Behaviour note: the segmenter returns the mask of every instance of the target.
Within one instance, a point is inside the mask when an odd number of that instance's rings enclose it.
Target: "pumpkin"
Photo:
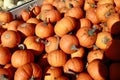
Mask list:
[[[119,80],[120,78],[120,69],[119,69],[120,67],[120,63],[119,62],[115,62],[111,64],[109,68],[109,80]]]
[[[22,9],[18,16],[18,18],[22,19],[23,21],[27,21],[28,19],[32,17],[32,15],[30,11],[25,9]]]
[[[61,37],[66,34],[70,32],[75,29],[77,24],[75,18],[73,18],[69,16],[65,17],[64,16],[61,20],[57,21],[57,22],[54,27],[54,30],[55,34],[59,36],[60,37]]]
[[[13,14],[11,12],[7,11],[0,11],[0,22],[3,24],[11,22],[13,19]]]
[[[5,30],[1,36],[1,41],[2,43],[1,44],[6,47],[10,48],[14,48],[15,47],[21,42],[21,38],[19,33],[15,31],[11,30],[6,30],[6,32]]]
[[[45,46],[45,50],[48,54],[49,53],[54,50],[57,50],[59,47],[59,37],[56,35],[46,38],[46,39],[45,43],[46,41]]]
[[[79,18],[80,26],[81,27],[91,27],[92,25],[91,21],[87,18],[81,18],[80,20]]]
[[[84,16],[84,12],[83,12],[82,8],[78,7],[71,7],[70,9],[65,12],[64,16],[70,16],[76,19],[79,19],[83,17]]]
[[[17,27],[23,23],[25,23],[21,20],[14,20],[12,21],[7,24],[6,23],[7,30],[12,30],[17,31]]]
[[[94,60],[97,59],[104,60],[105,59],[105,55],[103,50],[97,49],[99,50],[92,50],[88,52],[87,59],[88,63],[89,63]]]
[[[48,53],[47,58],[48,63],[52,66],[55,67],[61,67],[65,64],[67,60],[67,56],[66,53],[61,50],[53,50],[55,51],[50,51],[52,52]]]
[[[114,4],[114,0],[100,0],[97,2],[97,6],[108,3],[113,5]]]
[[[41,20],[45,21],[46,19],[46,22],[51,22],[51,23],[59,21],[62,17],[60,12],[58,10],[52,9],[51,10],[47,10],[47,12],[45,9],[46,12],[42,14],[42,12],[40,16],[42,17]]]
[[[96,59],[94,60],[88,64],[87,69],[87,71],[91,77],[95,80],[106,80],[108,75],[108,70],[106,65],[102,63],[104,62],[100,61],[102,60]]]
[[[35,35],[36,35],[41,38],[43,39],[49,37],[53,35],[54,31],[54,29],[53,24],[49,23],[48,24],[45,20],[44,22],[41,22],[36,25],[35,30]]]
[[[31,17],[32,18],[30,18],[25,22],[28,23],[37,24],[42,21],[39,20],[39,19]]]
[[[110,16],[109,17],[107,21],[107,25],[110,33],[113,34],[119,34],[120,32],[119,23],[120,25],[119,13],[115,13]]]
[[[97,29],[95,28],[83,27],[79,29],[76,34],[77,37],[81,46],[88,48],[92,48],[94,43],[95,43],[97,36],[95,30]]]
[[[82,72],[78,74],[77,73],[76,80],[93,80],[91,76],[86,72]]]
[[[115,13],[115,9],[113,5],[108,3],[104,4],[103,4],[97,7],[96,10],[96,14],[100,22],[106,22],[108,17],[114,13]]]
[[[74,52],[70,55],[72,57],[70,58],[77,57],[83,58],[85,55],[85,48],[81,46],[82,47],[78,48],[78,50]]]
[[[41,39],[39,37],[35,36],[29,36],[25,38],[23,42],[23,43],[26,47],[28,49],[33,50],[33,54],[36,55],[40,55],[44,50],[45,46]]]
[[[42,4],[41,7],[41,11],[47,10],[48,11],[56,8],[51,4]]]
[[[69,8],[69,4],[71,4],[75,7],[83,7],[84,4],[84,0],[76,0],[78,1],[74,0],[65,0],[66,7]]]
[[[100,32],[97,34],[97,38],[95,43],[98,48],[105,50],[109,48],[109,47],[112,43],[112,38],[111,33],[107,32],[103,31],[105,32]]]
[[[11,58],[11,53],[9,49],[10,48],[0,46],[0,65],[4,65],[10,62]]]
[[[17,27],[17,31],[19,31],[21,33],[22,37],[25,37],[34,35],[35,31],[35,26],[33,24],[29,23],[26,23],[26,22],[22,24]]]
[[[95,8],[96,6],[95,0],[85,0],[84,5],[84,9],[85,11],[89,9],[90,8]]]
[[[90,20],[93,24],[97,24],[101,22],[100,21],[96,13],[96,8],[90,8],[86,10],[86,18]]]
[[[12,77],[13,74],[7,69],[5,68],[0,68],[0,79],[3,80],[12,80],[13,75]]]
[[[62,69],[59,67],[54,67],[48,66],[44,72],[44,77],[43,75],[44,79],[45,80],[57,80],[55,79],[62,75]]]
[[[79,50],[75,48],[79,45],[79,42],[75,35],[67,34],[63,36],[62,36],[60,40],[60,44],[59,42],[60,46],[60,49],[64,51],[65,53],[70,54],[71,54],[77,50]]]
[[[42,76],[42,70],[40,66],[38,64],[34,63],[28,63],[26,64],[25,64],[22,66],[18,68],[17,69],[15,72],[14,76],[14,80],[32,80],[36,79],[37,80],[41,80]]]
[[[31,7],[30,11],[36,16],[41,12],[41,7],[37,5],[36,5],[32,7]]]
[[[13,67],[17,68],[25,64],[32,62],[34,62],[34,54],[30,51],[32,50],[28,50],[24,49],[26,50],[18,50],[14,51],[11,57],[11,63]]]
[[[81,58],[75,57],[73,58],[68,59],[64,66],[63,65],[63,70],[65,74],[72,74],[82,72],[84,68],[84,64]]]

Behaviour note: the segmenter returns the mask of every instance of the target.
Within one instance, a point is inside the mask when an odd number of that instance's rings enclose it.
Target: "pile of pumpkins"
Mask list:
[[[29,6],[28,9],[22,9],[20,13],[14,18],[12,13],[7,11],[0,11],[0,80],[120,80],[120,46],[120,0],[45,0],[39,5]]]

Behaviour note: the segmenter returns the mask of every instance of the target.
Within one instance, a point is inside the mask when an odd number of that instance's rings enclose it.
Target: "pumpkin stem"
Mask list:
[[[22,50],[26,49],[25,45],[24,44],[20,44],[19,43],[18,48]]]
[[[77,46],[73,44],[71,47],[71,50],[79,50],[79,48],[75,47]]]
[[[47,17],[43,22],[44,26],[45,26],[49,25],[47,23]]]
[[[36,38],[35,40],[38,44],[41,40],[40,38]]]
[[[69,8],[73,8],[73,4],[69,3]]]
[[[93,8],[98,7],[94,4],[95,3],[91,4],[92,9]]]
[[[4,74],[1,75],[1,80],[9,80],[8,77]]]
[[[106,44],[111,40],[106,36],[102,39],[102,41],[105,45]]]
[[[65,2],[65,0],[60,0],[63,2]]]
[[[60,39],[59,39],[58,35],[55,35],[55,36],[57,40],[56,51],[58,48]]]
[[[10,38],[10,34],[6,34],[5,37],[6,38]]]
[[[76,74],[73,70],[69,69],[67,72],[67,74],[76,75]]]
[[[96,27],[94,27],[94,28],[88,31],[88,35],[90,36],[94,36],[94,32],[96,31]]]
[[[112,14],[111,12],[107,12],[105,15],[106,19],[107,18]]]
[[[93,48],[97,50],[100,49],[95,45],[93,45]]]
[[[34,76],[33,76],[28,80],[35,80]]]

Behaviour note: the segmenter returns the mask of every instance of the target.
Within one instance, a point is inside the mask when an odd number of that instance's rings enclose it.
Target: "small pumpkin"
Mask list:
[[[41,11],[41,7],[37,5],[33,6],[30,10],[35,16],[37,16]]]
[[[81,46],[88,48],[92,48],[94,43],[95,43],[97,36],[96,31],[95,33],[96,28],[83,27],[79,29],[76,34],[77,37]]]
[[[14,76],[14,80],[28,80],[26,79],[31,80],[37,79],[35,80],[41,80],[42,76],[42,70],[40,66],[38,64],[34,63],[29,63],[25,64],[22,66],[18,68],[17,69],[15,72]],[[26,72],[27,72],[27,73],[26,74]]]
[[[108,3],[104,4],[103,4],[97,7],[96,10],[96,14],[100,22],[106,22],[108,17],[112,14],[115,13],[115,8],[112,4]]]
[[[25,22],[28,23],[37,24],[42,21],[39,20],[39,19],[31,17],[32,18],[30,18]]]
[[[76,80],[93,80],[93,78],[86,72],[82,72],[78,74],[77,73]]]
[[[34,35],[35,31],[35,26],[33,24],[29,23],[26,23],[26,22],[22,24],[17,27],[17,31],[19,31],[23,38],[24,37],[30,36]]]
[[[82,72],[84,68],[84,64],[81,58],[75,57],[73,58],[68,59],[64,66],[63,65],[63,70],[65,74],[72,74]]]
[[[95,1],[96,0],[85,0],[84,5],[84,9],[85,11],[89,9],[89,8],[93,8],[97,7]]]
[[[66,53],[61,50],[53,50],[55,51],[50,51],[52,52],[48,53],[47,58],[49,64],[54,67],[61,67],[65,64],[67,60],[67,56]]]
[[[0,11],[0,22],[3,24],[11,22],[13,19],[13,14],[11,12],[7,11]]]
[[[54,29],[53,24],[49,23],[46,22],[46,20],[43,22],[41,22],[36,25],[35,30],[35,35],[36,35],[41,38],[44,39],[53,35],[54,31]]]
[[[36,55],[40,55],[44,50],[45,46],[41,39],[39,37],[35,36],[29,36],[25,38],[23,42],[23,43],[26,47],[28,49],[33,50],[33,54]]]
[[[54,27],[54,30],[55,34],[59,36],[60,37],[61,37],[66,34],[70,32],[75,29],[77,24],[75,18],[73,18],[69,16],[65,17],[64,16],[61,20],[57,21],[57,22]]]
[[[87,18],[81,18],[80,20],[79,18],[80,26],[81,27],[91,27],[92,25],[91,21]]]
[[[10,49],[6,47],[0,46],[0,65],[5,65],[11,61],[11,54]]]
[[[28,50],[24,49],[26,50],[18,50],[14,51],[11,57],[11,63],[13,67],[17,68],[25,64],[32,62],[34,62],[34,54],[30,51],[32,50]]]
[[[99,50],[92,50],[88,52],[87,59],[88,63],[89,63],[94,60],[97,59],[104,60],[105,59],[105,55],[103,50],[97,49]]]
[[[95,80],[106,80],[108,75],[108,70],[106,65],[102,63],[102,61],[98,59],[96,59],[94,60],[88,64],[87,69],[87,71],[91,77]]]
[[[74,19],[79,19],[83,17],[84,16],[84,12],[83,12],[82,8],[78,7],[71,7],[70,9],[65,12],[64,16],[70,16],[76,18]]]
[[[45,49],[46,52],[49,53],[54,50],[57,50],[59,47],[59,37],[56,35],[46,38]]]
[[[95,43],[97,47],[104,50],[108,49],[111,44],[112,44],[112,39],[113,41],[111,34],[112,33],[107,32],[103,31],[105,32],[100,32],[97,34],[97,38]]]
[[[12,30],[17,31],[17,27],[23,23],[25,22],[21,20],[14,20],[12,21],[7,24],[6,23],[7,29],[8,30]]]
[[[62,69],[59,67],[54,67],[48,66],[45,71],[44,74],[43,78],[44,76],[44,80],[56,80],[56,78],[60,77],[62,74]]]
[[[60,44],[59,42],[60,46],[60,49],[64,51],[65,53],[70,54],[71,54],[77,50],[79,50],[75,48],[78,47],[79,43],[79,42],[76,36],[75,35],[67,34],[63,36],[62,36],[60,40]]]
[[[11,48],[13,48],[17,46],[21,41],[21,37],[19,33],[15,31],[11,30],[6,30],[6,32],[5,30],[1,36],[1,41],[2,43],[1,44],[6,47]]]

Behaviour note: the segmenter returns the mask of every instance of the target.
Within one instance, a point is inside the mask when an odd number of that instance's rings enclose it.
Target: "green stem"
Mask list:
[[[94,32],[96,31],[96,27],[94,27],[94,28],[88,31],[88,35],[90,36],[94,36]]]
[[[28,80],[35,80],[34,76],[33,76]]]
[[[9,80],[8,77],[4,74],[1,75],[1,80]]]
[[[71,50],[80,50],[76,47],[77,46],[73,44],[71,47]]]
[[[102,39],[102,41],[105,45],[106,44],[111,40],[106,36]]]

